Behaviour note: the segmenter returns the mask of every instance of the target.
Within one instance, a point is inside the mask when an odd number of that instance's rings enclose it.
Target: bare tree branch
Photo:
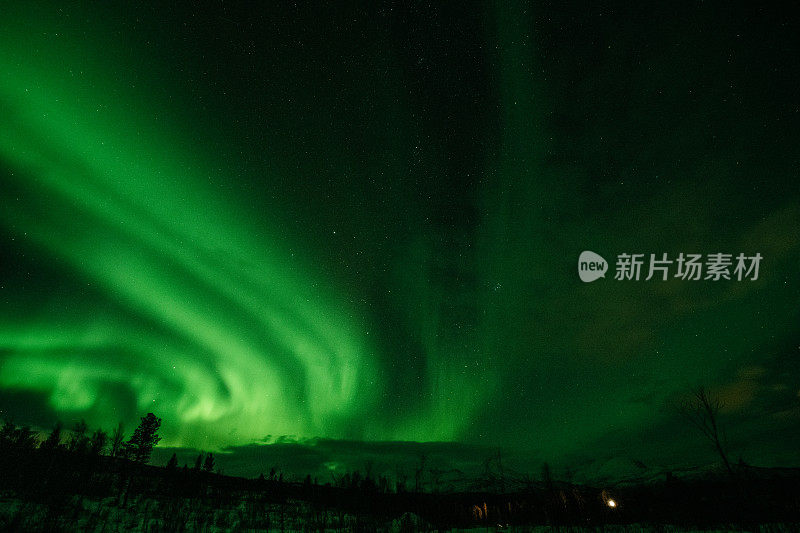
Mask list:
[[[724,405],[718,396],[712,395],[705,387],[701,386],[692,392],[692,396],[680,404],[679,412],[708,439],[711,441],[729,473],[734,474],[725,450],[725,433],[718,424],[718,415]]]

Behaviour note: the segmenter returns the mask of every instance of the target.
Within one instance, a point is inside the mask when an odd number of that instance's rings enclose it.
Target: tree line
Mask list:
[[[100,428],[90,432],[85,420],[81,420],[74,425],[69,434],[65,436],[62,422],[57,422],[44,441],[28,426],[17,427],[12,421],[6,420],[0,430],[0,448],[24,451],[38,448],[44,450],[65,450],[74,454],[98,456],[107,455],[130,460],[137,463],[144,464],[148,462],[154,448],[161,438],[158,433],[162,420],[150,412],[146,416],[142,417],[139,424],[126,441],[123,424],[119,423],[110,435]]]

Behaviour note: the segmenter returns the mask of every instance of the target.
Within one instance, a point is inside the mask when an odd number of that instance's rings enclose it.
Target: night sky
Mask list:
[[[762,465],[800,465],[800,25],[795,13],[751,3],[669,2],[660,7],[641,2],[370,3],[359,8],[293,5],[246,7],[217,2],[200,8],[123,2],[56,3],[5,2],[0,19],[0,417],[47,430],[57,419],[110,429],[123,420],[129,429],[149,410],[164,418],[162,446],[227,452],[232,471],[254,476],[273,460],[299,471],[353,464],[391,449],[386,465],[429,448],[453,463],[475,462],[501,448],[520,470],[538,471],[544,461],[591,476],[625,476],[634,460],[655,469],[712,464],[715,452],[671,407],[692,387],[705,384],[722,399],[731,457]],[[620,253],[666,254],[762,254],[758,280],[614,280],[615,258]],[[605,279],[583,284],[577,274],[578,255],[594,250],[611,263]]]

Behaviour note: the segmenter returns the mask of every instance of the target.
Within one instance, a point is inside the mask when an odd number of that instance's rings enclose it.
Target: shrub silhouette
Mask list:
[[[203,466],[203,470],[207,472],[212,472],[214,468],[214,458],[212,453],[208,453],[205,459]]]
[[[111,457],[119,457],[123,450],[124,438],[124,427],[121,421],[113,432],[111,436],[111,446],[110,453]]]

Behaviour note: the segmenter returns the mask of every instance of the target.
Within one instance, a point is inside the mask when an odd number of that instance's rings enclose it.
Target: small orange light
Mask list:
[[[617,505],[616,501],[612,499],[610,499],[607,501],[607,505],[611,508],[615,508]]]

